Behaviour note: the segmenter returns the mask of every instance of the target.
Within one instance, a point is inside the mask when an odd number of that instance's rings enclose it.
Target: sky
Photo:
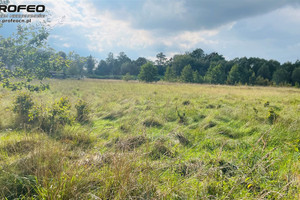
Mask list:
[[[154,60],[158,52],[163,52],[167,57],[192,51],[197,48],[203,49],[206,53],[217,52],[229,60],[239,57],[257,57],[277,60],[282,63],[289,61],[294,62],[300,58],[300,0],[294,0],[61,0],[57,1],[51,0],[10,0],[11,4],[44,4],[49,14],[51,29],[50,36],[48,40],[49,45],[58,51],[74,51],[83,56],[91,55],[98,59],[105,59],[110,51],[117,56],[119,52],[125,52],[127,56],[133,59],[144,57]],[[0,30],[0,34],[7,35],[13,32],[14,24],[5,24]]]

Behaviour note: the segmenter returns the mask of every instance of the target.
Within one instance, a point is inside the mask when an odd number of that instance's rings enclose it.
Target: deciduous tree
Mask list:
[[[140,70],[139,76],[138,76],[141,81],[149,82],[153,82],[158,80],[158,78],[157,67],[152,64],[149,62],[145,64],[141,67],[141,72]]]

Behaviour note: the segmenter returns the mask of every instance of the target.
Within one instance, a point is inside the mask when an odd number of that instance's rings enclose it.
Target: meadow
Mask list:
[[[46,107],[62,97],[67,97],[71,105],[71,114],[76,115],[75,105],[78,100],[83,100],[89,104],[89,121],[85,123],[74,122],[50,133],[43,131],[38,127],[23,127],[17,119],[17,114],[13,112],[13,103],[19,93],[0,89],[0,197],[10,199],[222,199],[300,199],[300,89],[292,88],[211,85],[171,83],[160,82],[152,84],[120,81],[87,79],[85,80],[50,80],[50,90],[31,94],[36,106]]]

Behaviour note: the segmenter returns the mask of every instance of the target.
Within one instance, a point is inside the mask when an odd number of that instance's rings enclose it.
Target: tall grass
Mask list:
[[[38,129],[25,130],[16,125],[17,115],[12,110],[16,94],[0,89],[0,197],[10,199],[155,199],[298,199],[300,188],[300,142],[299,138],[300,126],[300,89],[284,88],[236,86],[221,86],[169,83],[148,84],[135,82],[88,80],[79,81],[71,80],[51,81],[51,90],[33,95],[33,101],[49,107],[63,96],[67,96],[71,106],[70,115],[77,115],[76,104],[82,106],[80,112],[85,119],[85,106],[88,105],[89,116],[87,124],[81,121],[62,127],[56,133],[48,134]],[[84,103],[84,109],[82,105],[77,103],[80,99]]]

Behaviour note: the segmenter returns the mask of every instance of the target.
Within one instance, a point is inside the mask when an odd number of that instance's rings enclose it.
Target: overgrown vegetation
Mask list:
[[[10,199],[298,199],[300,188],[300,150],[299,134],[300,112],[299,89],[287,88],[177,84],[166,83],[148,84],[132,82],[88,80],[70,80],[50,81],[51,89],[41,93],[17,93],[0,89],[0,197]]]

